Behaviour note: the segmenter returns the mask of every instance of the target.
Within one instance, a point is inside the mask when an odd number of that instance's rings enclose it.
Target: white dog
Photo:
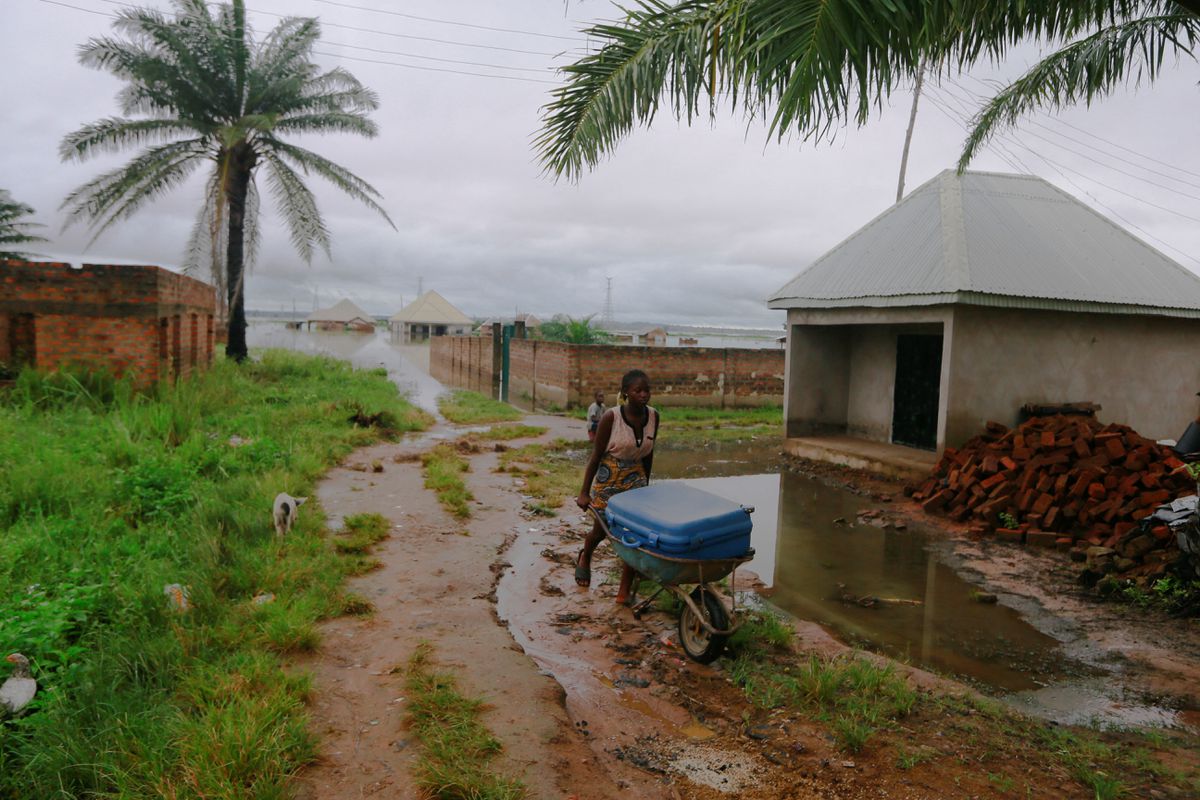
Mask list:
[[[307,497],[293,497],[286,493],[280,493],[275,497],[273,511],[273,520],[276,534],[281,537],[291,531],[295,521],[299,506],[306,502]]]

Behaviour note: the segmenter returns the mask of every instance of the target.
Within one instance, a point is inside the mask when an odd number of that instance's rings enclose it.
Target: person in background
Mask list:
[[[653,461],[653,452],[659,425],[659,413],[649,405],[650,387],[646,373],[635,368],[622,377],[618,406],[605,412],[600,419],[577,505],[583,510],[592,509],[595,514],[603,514],[610,498],[620,492],[648,485]],[[591,560],[593,552],[605,535],[598,519],[594,524],[576,561],[574,576],[578,586],[589,586],[591,578]],[[626,604],[630,597],[634,572],[628,565],[624,565],[616,602]]]
[[[600,420],[606,411],[606,407],[604,403],[605,396],[602,391],[597,390],[594,395],[594,401],[589,407],[587,413],[587,430],[589,441],[594,442],[596,438],[596,434]]]

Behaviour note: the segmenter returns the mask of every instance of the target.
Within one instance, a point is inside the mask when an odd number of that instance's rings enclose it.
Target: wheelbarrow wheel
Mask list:
[[[712,662],[720,655],[724,648],[726,636],[711,634],[706,630],[688,604],[684,604],[679,620],[678,627],[681,645],[689,657],[700,663],[707,664]],[[691,598],[704,616],[704,620],[715,629],[727,629],[729,625],[728,615],[721,601],[713,594],[698,587],[691,593]]]

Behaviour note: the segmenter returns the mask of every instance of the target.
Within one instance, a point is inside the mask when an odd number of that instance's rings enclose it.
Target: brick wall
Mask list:
[[[654,405],[733,407],[742,406],[783,405],[784,350],[769,349],[632,347],[612,345],[575,345],[531,339],[510,341],[509,399],[522,406],[572,408],[589,404],[594,391],[603,390],[612,404],[622,375],[631,368],[641,368],[650,376]],[[431,341],[431,375],[450,386],[490,393],[490,338],[463,336],[459,337],[434,337]]]
[[[153,266],[87,265],[77,268],[58,262],[0,261],[0,362],[11,365],[28,364],[50,371],[68,364],[86,364],[106,367],[118,375],[133,373],[142,384],[174,376],[184,376],[213,363],[215,296],[213,287],[200,281]]]

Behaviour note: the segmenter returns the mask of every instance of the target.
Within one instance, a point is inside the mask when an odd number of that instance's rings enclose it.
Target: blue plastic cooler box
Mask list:
[[[740,557],[749,551],[752,526],[749,510],[736,503],[702,490],[684,484],[668,482],[622,492],[609,500],[606,510],[610,531],[625,543],[674,557],[698,559],[714,559]]]

